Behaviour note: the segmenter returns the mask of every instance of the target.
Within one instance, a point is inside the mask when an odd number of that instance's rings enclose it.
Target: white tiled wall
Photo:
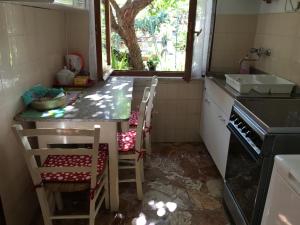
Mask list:
[[[250,0],[252,1],[246,0],[218,0],[217,3],[217,14],[221,14],[223,15],[228,14],[226,15],[231,15],[235,14],[242,15],[256,14],[260,8],[261,0]]]
[[[240,61],[249,51],[253,47],[253,43],[256,29],[257,15],[237,14],[239,15],[231,14],[227,14],[225,15],[221,14],[217,14],[216,19],[214,34],[212,56],[211,70],[215,72],[224,72],[235,73],[239,72]]]
[[[239,72],[239,60],[245,56],[251,47],[260,48],[260,47],[269,48],[271,51],[271,56],[267,57],[261,57],[257,62],[250,63],[256,68],[267,73],[277,75],[294,82],[300,86],[300,78],[299,74],[300,68],[300,50],[299,46],[300,38],[300,14],[297,12],[285,12],[285,0],[276,0],[269,4],[263,1],[254,0],[258,3],[257,11],[250,14],[246,13],[250,8],[241,2],[238,7],[223,1],[217,3],[222,9],[217,12],[212,55],[212,71],[235,73]],[[294,7],[298,1],[292,0]],[[288,1],[287,11],[291,9]],[[228,2],[234,2],[238,0],[231,0]]]
[[[181,79],[159,79],[159,84],[157,88],[157,95],[154,104],[153,118],[152,125],[153,126],[152,133],[152,138],[154,142],[196,142],[200,141],[199,130],[200,132],[200,115],[203,84],[203,80],[195,80],[188,83],[185,82]],[[150,84],[150,80],[143,78],[135,78],[133,97],[134,96],[133,108],[137,108],[141,100],[144,87]]]
[[[70,53],[75,52],[81,53],[83,55],[85,62],[85,69],[88,69],[89,61],[88,57],[89,51],[89,26],[88,24],[89,16],[87,11],[73,11],[69,10],[71,11],[66,11],[66,29],[67,35],[68,49]]]
[[[17,144],[10,127],[13,122],[13,115],[22,108],[20,97],[25,90],[35,84],[41,83],[48,86],[52,83],[54,74],[63,64],[63,56],[65,52],[65,30],[64,13],[59,11],[20,6],[4,3],[0,3],[0,107],[1,111],[0,116],[0,192],[4,205],[5,213],[8,225],[28,225],[37,207],[36,195],[32,187],[31,181],[24,162],[21,150]]]
[[[300,78],[299,74],[300,70],[300,50],[299,46],[300,38],[300,13],[267,13],[258,15],[257,28],[255,37],[254,42],[254,47],[263,47],[271,49],[271,56],[267,57],[262,57],[259,61],[255,62],[255,67],[259,69],[268,73],[277,75],[285,78],[294,82],[300,86]]]

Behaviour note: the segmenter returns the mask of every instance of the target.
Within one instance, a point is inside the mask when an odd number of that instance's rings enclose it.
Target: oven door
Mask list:
[[[234,125],[230,124],[227,126],[231,133],[229,148],[226,171],[225,176],[225,195],[231,195],[224,198],[227,205],[232,205],[229,208],[230,211],[234,211],[232,214],[239,214],[239,216],[233,215],[233,219],[235,219],[235,216],[239,217],[237,224],[251,224],[253,214],[255,209],[256,199],[259,188],[260,175],[262,170],[263,160],[259,153],[252,148],[245,138]]]

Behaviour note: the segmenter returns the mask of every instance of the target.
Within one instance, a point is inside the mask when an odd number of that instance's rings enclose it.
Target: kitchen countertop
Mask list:
[[[249,98],[291,98],[300,97],[299,94],[299,92],[297,95],[283,94],[262,94],[252,90],[248,93],[246,94],[242,94],[232,88],[228,85],[227,86],[226,81],[225,74],[221,73],[211,73],[207,75],[207,78],[211,80],[221,88],[225,91],[231,96],[236,99]]]
[[[75,102],[74,104],[66,106],[67,107],[42,112],[31,109],[30,108],[22,112],[15,116],[15,120],[18,121],[34,122],[39,121],[89,121],[121,121],[128,120],[130,116],[133,86],[133,78],[129,77],[110,77],[107,81],[98,83],[94,86],[83,91],[80,96]]]

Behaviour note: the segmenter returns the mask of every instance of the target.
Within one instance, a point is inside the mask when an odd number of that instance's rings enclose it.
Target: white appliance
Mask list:
[[[270,184],[265,207],[262,221],[261,225],[300,225],[300,155],[279,155],[276,156]]]

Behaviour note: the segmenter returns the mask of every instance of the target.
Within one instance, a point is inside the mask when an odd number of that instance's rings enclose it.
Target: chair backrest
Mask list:
[[[146,123],[146,127],[149,128],[150,128],[151,124],[151,119],[153,107],[154,106],[153,103],[154,99],[156,95],[156,88],[158,84],[158,78],[157,76],[153,76],[152,79],[150,89],[150,94],[149,101],[147,106]]]
[[[138,124],[136,130],[136,140],[135,147],[138,151],[142,149],[143,141],[143,134],[145,125],[146,117],[146,116],[148,112],[148,108],[147,106],[149,102],[150,98],[150,88],[148,87],[147,86],[144,90],[143,96],[139,109]]]
[[[94,129],[23,129],[22,125],[18,124],[14,124],[12,128],[17,138],[23,149],[23,155],[32,178],[35,185],[39,185],[42,181],[41,174],[43,173],[70,172],[90,172],[91,176],[91,187],[95,187],[97,180],[97,172],[98,154],[100,134],[100,126],[95,124]],[[28,138],[31,137],[39,137],[42,136],[76,136],[85,137],[89,140],[92,145],[92,149],[86,148],[33,148]],[[38,163],[37,157],[46,157],[52,155],[80,155],[84,156],[88,155],[91,156],[91,167],[69,167],[65,166],[61,167],[43,167],[42,163]]]

